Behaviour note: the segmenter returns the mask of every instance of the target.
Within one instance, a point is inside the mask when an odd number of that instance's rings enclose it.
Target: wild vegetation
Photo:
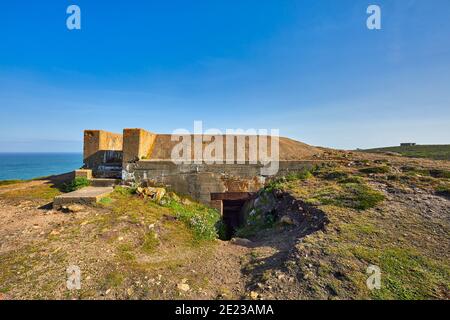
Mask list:
[[[450,291],[450,240],[448,236],[449,166],[433,163],[369,157],[363,161],[355,154],[333,154],[333,160],[271,181],[257,195],[258,200],[247,208],[245,222],[235,235],[248,239],[244,243],[219,241],[224,227],[217,211],[185,197],[169,192],[157,201],[136,193],[137,187],[117,187],[111,196],[102,199],[98,205],[70,213],[55,211],[48,206],[54,196],[61,193],[61,182],[46,180],[11,183],[0,186],[0,239],[0,295],[12,298],[177,299],[181,298],[236,299],[447,299]],[[69,265],[78,265],[82,271],[82,290],[70,291],[65,287],[66,269]],[[381,269],[381,290],[370,290],[367,286],[367,269],[371,264]]]
[[[364,152],[379,153],[393,152],[406,157],[419,158],[425,158],[437,160],[450,160],[450,145],[418,145],[414,146],[403,146],[391,147],[379,148],[363,150]]]
[[[70,192],[78,190],[84,187],[86,187],[90,185],[90,181],[87,178],[83,177],[75,177],[73,180],[67,183],[62,184],[61,189],[64,192]]]

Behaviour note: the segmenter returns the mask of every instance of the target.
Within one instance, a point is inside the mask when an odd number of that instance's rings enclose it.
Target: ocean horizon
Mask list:
[[[79,168],[83,165],[83,154],[80,152],[0,152],[0,180],[25,180],[70,172]]]

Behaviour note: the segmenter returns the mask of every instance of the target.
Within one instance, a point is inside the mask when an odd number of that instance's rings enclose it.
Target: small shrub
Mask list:
[[[221,218],[217,210],[207,207],[197,203],[193,203],[188,205],[184,205],[173,200],[169,199],[164,206],[171,208],[174,212],[177,218],[178,219],[183,222],[191,229],[192,229],[197,240],[212,240],[218,238],[218,232],[216,228],[216,225]]]
[[[324,179],[329,180],[343,180],[348,178],[349,176],[349,174],[343,171],[330,171],[332,172],[325,173],[323,176]]]
[[[313,175],[313,169],[309,169],[305,168],[299,171],[289,173],[286,175],[279,178],[273,180],[268,183],[265,188],[266,191],[270,192],[274,190],[280,190],[284,189],[284,183],[296,181],[300,180],[304,181],[309,179],[314,176]]]
[[[378,174],[389,173],[390,171],[389,167],[385,166],[380,166],[376,167],[371,167],[359,169],[359,172],[366,174]]]
[[[248,216],[246,221],[244,225],[236,230],[236,236],[246,238],[251,237],[255,235],[260,231],[266,229],[272,228],[274,226],[276,218],[276,212],[263,212],[254,209]]]
[[[227,227],[223,220],[218,220],[215,226],[218,236],[219,239],[224,240],[228,240]]]
[[[75,191],[84,187],[86,187],[90,185],[90,181],[87,178],[83,177],[76,177],[76,178],[71,181],[71,182],[63,184],[62,187],[62,191],[65,192],[70,192]]]
[[[450,171],[441,169],[424,169],[411,166],[404,166],[400,169],[404,172],[411,175],[415,175],[428,176],[435,178],[439,178],[450,179]]]
[[[118,194],[123,196],[135,194],[137,188],[131,187],[116,186],[114,189],[114,191]]]
[[[313,176],[310,170],[308,169],[302,169],[302,170],[295,172],[289,173],[285,178],[287,182],[298,180],[307,180],[311,178]]]
[[[439,169],[433,169],[429,170],[429,175],[435,178],[443,178],[450,179],[450,171]]]
[[[337,182],[342,183],[349,183],[362,184],[364,183],[364,179],[362,177],[356,176],[348,176],[348,177],[341,179]]]

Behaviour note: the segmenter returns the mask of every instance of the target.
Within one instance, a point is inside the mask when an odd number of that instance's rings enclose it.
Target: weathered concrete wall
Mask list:
[[[264,165],[249,163],[249,138],[244,143],[244,152],[247,163],[243,164],[175,164],[170,160],[172,148],[178,143],[171,140],[171,135],[158,135],[139,128],[123,130],[123,135],[100,130],[86,130],[84,134],[84,158],[85,168],[92,169],[95,177],[121,177],[126,181],[145,182],[166,185],[179,193],[188,195],[197,200],[220,207],[220,203],[210,197],[212,193],[248,192],[258,191],[269,177],[262,171]],[[307,157],[312,157],[321,151],[314,148],[286,138],[280,138],[280,157],[278,175],[283,175],[291,171],[295,171],[318,163],[318,161],[310,160],[301,160]],[[224,140],[237,138],[234,136],[223,136]],[[206,142],[202,142],[201,151],[205,150]],[[231,150],[237,155],[236,143]],[[270,167],[274,167],[272,163]]]
[[[123,139],[122,134],[113,133],[101,130],[84,130],[84,159],[88,158],[94,154],[99,151],[113,150],[117,151],[121,151],[123,146]]]
[[[211,201],[211,193],[240,192],[255,192],[264,186],[265,181],[267,177],[261,175],[262,164],[214,164],[210,165],[204,164],[185,164],[177,165],[170,161],[157,161],[146,160],[124,164],[122,176],[124,180],[128,181],[143,182],[166,185],[177,193],[188,195],[195,199],[205,203],[215,205]],[[278,175],[283,175],[291,171],[295,171],[307,167],[311,167],[319,161],[280,161]]]
[[[95,176],[99,176],[103,170],[102,166],[110,164],[122,163],[122,155],[123,139],[121,134],[113,133],[101,130],[84,130],[84,167],[88,169],[92,169]]]
[[[151,153],[154,145],[154,142],[156,138],[156,134],[147,131],[142,129],[123,129],[123,139],[124,143],[123,154],[123,162],[127,163],[150,158]]]

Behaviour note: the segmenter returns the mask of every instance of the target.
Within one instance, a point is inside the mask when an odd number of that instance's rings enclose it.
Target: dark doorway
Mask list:
[[[226,238],[231,239],[234,235],[237,229],[243,224],[244,220],[242,209],[244,205],[247,200],[223,200],[223,220],[226,226]]]
[[[225,233],[225,239],[222,240],[228,240],[232,238],[236,232],[236,231],[244,222],[244,215],[243,208],[246,203],[251,197],[254,193],[242,192],[229,192],[227,193],[215,193],[211,194],[211,200],[218,200],[222,201],[222,219],[225,225],[226,230]]]

